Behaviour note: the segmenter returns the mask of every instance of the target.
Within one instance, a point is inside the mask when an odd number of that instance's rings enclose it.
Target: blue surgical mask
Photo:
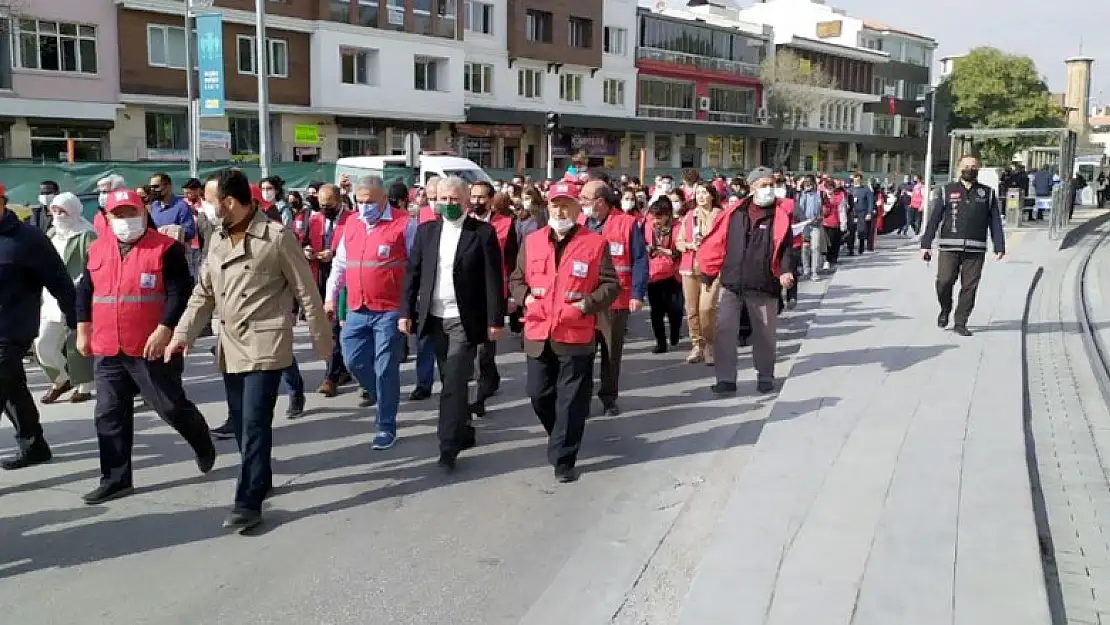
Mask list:
[[[375,203],[359,203],[357,206],[361,217],[366,223],[371,224],[379,220],[382,216],[383,212],[380,206]]]

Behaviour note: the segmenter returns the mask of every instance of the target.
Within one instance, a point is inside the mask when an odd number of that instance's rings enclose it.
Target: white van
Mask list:
[[[446,153],[424,152],[419,157],[420,172],[418,184],[422,185],[433,176],[445,177],[458,176],[472,184],[479,181],[492,182],[492,180],[484,170],[473,161]],[[383,176],[385,169],[405,168],[405,156],[369,156],[340,158],[336,164],[336,178],[346,175],[353,183],[361,176],[370,175]]]

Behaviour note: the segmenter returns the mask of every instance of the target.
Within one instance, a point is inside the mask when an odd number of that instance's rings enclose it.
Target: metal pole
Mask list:
[[[197,178],[198,162],[196,135],[197,121],[195,117],[194,98],[194,57],[193,50],[194,40],[192,22],[192,0],[185,0],[185,57],[187,104],[187,124],[190,177]]]
[[[268,91],[268,46],[266,38],[265,15],[265,0],[256,0],[256,72],[258,84],[259,162],[261,177],[265,179],[269,174],[269,114]]]
[[[554,176],[553,135],[550,131],[547,135],[546,158],[547,156],[546,171],[546,177],[551,180],[554,180]]]
[[[924,190],[922,206],[922,227],[928,223],[929,211],[931,207],[931,190],[934,153],[935,127],[936,107],[936,90],[931,91],[931,114],[928,128],[927,149],[925,163],[925,169],[923,178]]]

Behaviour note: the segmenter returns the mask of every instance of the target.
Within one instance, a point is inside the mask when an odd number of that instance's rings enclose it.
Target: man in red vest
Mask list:
[[[494,214],[491,209],[494,192],[491,184],[480,180],[470,187],[470,200],[471,216],[492,226],[495,232],[502,256],[503,278],[506,285],[508,276],[514,267],[519,250],[515,220],[512,216],[498,213]],[[484,402],[499,390],[500,377],[496,364],[497,342],[488,341],[479,345],[477,350],[478,368],[477,391],[475,401],[470,407],[472,413],[481,416],[485,414]]]
[[[131,454],[134,435],[134,399],[136,391],[150,407],[192,446],[200,472],[209,472],[217,457],[204,416],[186,396],[182,383],[183,359],[179,356],[163,361],[175,327],[186,309],[193,286],[184,246],[150,228],[144,204],[133,190],[110,191],[105,208],[109,229],[91,245],[86,269],[77,287],[77,349],[84,356],[94,356],[96,395],[95,419],[100,453],[101,480],[99,486],[82,497],[87,504],[97,504],[133,493]]]
[[[360,178],[355,187],[356,217],[352,217],[345,228],[334,258],[325,294],[325,309],[334,316],[339,291],[346,286],[349,312],[341,333],[341,346],[347,367],[363,388],[372,392],[377,399],[376,417],[378,432],[373,439],[372,448],[378,450],[391,449],[397,438],[396,420],[400,396],[399,366],[400,362],[399,315],[405,271],[417,226],[406,211],[395,210],[388,204],[382,179],[376,175]]]
[[[341,192],[338,186],[326,183],[318,190],[317,197],[320,209],[309,217],[308,228],[308,239],[305,251],[322,296],[324,296],[327,282],[332,268],[332,260],[343,238],[343,232],[349,220],[356,216],[352,211],[344,210],[340,197]],[[350,379],[342,354],[340,344],[340,326],[337,319],[333,319],[333,352],[327,363],[325,378],[316,391],[328,398],[337,395],[339,386]]]
[[[630,313],[639,312],[646,297],[648,278],[648,258],[643,233],[635,217],[620,211],[620,194],[602,181],[591,181],[582,188],[580,200],[586,219],[586,227],[604,238],[621,287],[620,293],[609,310],[598,314],[598,346],[601,353],[600,385],[598,394],[605,416],[615,416],[621,414],[617,403],[623,347]]]
[[[510,294],[515,301],[524,303],[523,345],[527,360],[527,386],[533,408],[548,434],[548,460],[553,465],[556,479],[561,482],[574,482],[578,477],[576,461],[589,411],[592,390],[597,314],[608,310],[620,294],[620,285],[605,238],[577,224],[581,209],[578,186],[570,181],[552,184],[548,196],[548,226],[527,235],[510,278]]]
[[[718,394],[731,394],[737,391],[737,346],[742,311],[746,307],[752,328],[751,342],[759,392],[765,393],[773,391],[777,341],[777,317],[782,289],[789,289],[794,283],[794,262],[791,231],[793,216],[792,201],[775,196],[773,171],[761,166],[747,175],[752,194],[723,215],[723,227],[715,229],[701,244],[699,258],[703,279],[710,281],[720,276],[721,286],[717,324],[717,340],[714,346],[716,383],[711,390]]]

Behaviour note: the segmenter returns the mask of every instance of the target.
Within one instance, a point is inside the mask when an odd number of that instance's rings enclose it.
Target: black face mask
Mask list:
[[[329,205],[327,206],[321,206],[321,209],[327,217],[331,218],[335,217],[338,213],[339,209],[338,205]]]
[[[489,209],[487,202],[483,201],[481,202],[475,202],[472,207],[473,212],[479,215],[483,215],[487,213]]]
[[[302,209],[303,205],[302,201],[298,200],[293,200],[290,204],[290,205],[294,210],[299,211]]]
[[[978,177],[979,169],[964,169],[961,173],[961,177],[963,181],[970,182],[976,182]]]

